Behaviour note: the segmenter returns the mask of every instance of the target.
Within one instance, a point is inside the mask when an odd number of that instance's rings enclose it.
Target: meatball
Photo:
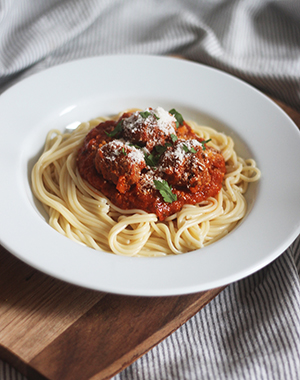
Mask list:
[[[130,115],[122,118],[122,134],[125,140],[129,141],[134,144],[145,146],[150,153],[155,145],[162,145],[171,140],[171,134],[176,134],[176,120],[174,116],[160,107],[156,109],[149,109],[143,112],[135,112]]]
[[[133,146],[131,146],[120,140],[114,140],[100,147],[97,152],[95,158],[95,167],[98,173],[99,173],[107,180],[113,182],[120,193],[125,193],[131,186],[139,181],[142,169],[146,166],[143,153],[138,149]]]
[[[211,178],[208,162],[206,154],[204,154],[201,143],[195,139],[189,140],[184,140],[178,139],[173,146],[169,147],[161,158],[160,163],[160,170],[164,179],[170,184],[176,187],[187,187],[192,192],[200,191],[210,182]]]
[[[109,137],[109,135],[114,129],[116,125],[116,122],[112,120],[106,120],[108,121],[101,122],[88,133],[85,139],[85,145],[91,145],[99,147],[100,146],[108,142],[113,140],[113,138]]]

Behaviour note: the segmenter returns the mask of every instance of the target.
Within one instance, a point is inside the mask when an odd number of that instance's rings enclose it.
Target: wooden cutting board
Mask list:
[[[74,380],[91,379],[108,379],[125,368],[177,329],[225,288],[220,288],[189,295],[166,297],[134,297],[114,295],[90,290],[68,284],[44,274],[20,261],[0,246],[0,358],[6,361],[30,379]],[[300,127],[300,114],[279,102],[278,103]]]
[[[223,289],[216,289],[191,295],[166,297],[134,297],[114,295],[85,289],[57,280],[34,269],[20,261],[0,246],[0,357],[9,363],[30,379],[55,379],[59,380],[108,379],[126,367],[183,324]]]

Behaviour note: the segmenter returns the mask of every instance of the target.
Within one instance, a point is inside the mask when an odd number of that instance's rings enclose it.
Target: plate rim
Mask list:
[[[45,268],[42,263],[38,263],[20,253],[18,249],[18,245],[12,244],[10,240],[3,236],[0,228],[0,243],[9,251],[23,261],[39,270],[50,275],[71,283],[97,290],[129,295],[149,296],[174,295],[192,293],[217,287],[222,286],[245,277],[260,269],[274,260],[289,246],[299,233],[300,229],[300,223],[298,219],[298,225],[294,226],[294,230],[282,244],[272,251],[273,253],[254,263],[238,273],[234,275],[224,276],[218,281],[215,280],[210,283],[189,285],[185,287],[170,286],[171,278],[164,289],[152,287],[145,287],[141,289],[135,289],[131,286],[121,288],[120,284],[114,287],[110,285],[106,287],[102,283],[100,287],[90,284],[84,277],[89,274],[84,274],[83,278],[77,279],[72,278],[72,275],[65,276],[61,273],[56,273],[54,268]],[[266,104],[277,112],[290,128],[294,128],[299,132],[297,126],[281,108],[269,98],[251,85],[232,75],[211,67],[182,59],[178,59],[171,57],[140,55],[113,55],[109,56],[92,57],[68,62],[55,66],[34,74],[15,84],[5,91],[0,97],[0,110],[4,99],[12,95],[22,87],[29,87],[32,83],[42,79],[56,72],[77,69],[82,66],[88,65],[93,67],[96,62],[111,62],[117,59],[132,62],[136,65],[138,60],[141,63],[146,60],[158,63],[167,62],[172,66],[171,62],[176,62],[180,67],[189,66],[190,69],[214,73],[210,75],[227,78],[226,80],[233,81],[253,94],[254,98],[263,99]],[[173,257],[163,258],[132,258],[116,256],[108,261],[111,271],[116,270],[116,265],[119,271],[119,266],[116,261],[120,262],[138,260],[158,261],[167,259],[171,268],[181,265],[185,255],[192,257],[199,251],[195,251],[191,253]],[[66,240],[63,236],[59,237],[55,236],[56,241],[58,241],[62,248],[68,250],[74,250],[73,244],[78,244],[70,241],[66,241],[62,242],[62,238]],[[207,251],[216,250],[227,237],[204,249]],[[92,262],[98,262],[95,258],[95,252],[89,254]],[[54,231],[44,233],[54,236],[58,232]],[[78,253],[76,257],[82,255],[81,250],[77,249]],[[19,184],[21,178],[15,178],[17,184]],[[3,219],[0,215],[0,225],[4,223]],[[47,228],[43,225],[42,232]],[[265,185],[261,184],[258,190]],[[139,263],[137,268],[142,269]],[[161,270],[157,270],[162,276]],[[4,166],[0,166],[1,171]],[[24,193],[22,197],[26,197]],[[230,238],[234,235],[230,234]]]

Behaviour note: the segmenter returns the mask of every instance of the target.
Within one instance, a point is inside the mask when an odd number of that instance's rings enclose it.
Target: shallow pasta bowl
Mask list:
[[[198,64],[172,58],[137,55],[119,55],[84,59],[64,64],[44,71],[26,79],[7,90],[0,98],[0,172],[2,180],[0,190],[0,243],[17,257],[32,266],[50,275],[71,283],[93,289],[127,295],[156,296],[184,294],[215,288],[238,280],[257,271],[278,257],[292,242],[300,232],[300,168],[300,133],[288,116],[271,100],[249,85],[223,72]],[[68,125],[103,115],[111,115],[131,107],[144,108],[149,107],[177,108],[185,117],[210,126],[229,135],[234,139],[237,152],[244,158],[254,157],[262,173],[261,181],[250,185],[247,193],[248,211],[242,222],[229,234],[213,244],[202,249],[180,255],[157,258],[122,257],[106,252],[99,252],[76,243],[61,235],[49,226],[39,204],[31,193],[30,172],[42,149],[47,132],[55,127],[63,131]]]

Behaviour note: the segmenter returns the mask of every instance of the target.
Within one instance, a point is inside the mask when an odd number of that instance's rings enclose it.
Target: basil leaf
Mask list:
[[[184,143],[183,148],[183,150],[187,153],[195,153],[197,152],[195,148],[193,147],[192,147],[189,149]]]
[[[143,111],[145,112],[139,112],[140,115],[145,119],[152,114],[148,111]]]
[[[154,167],[156,166],[159,160],[160,156],[156,156],[151,153],[149,155],[145,154],[144,157],[145,161],[147,166]]]
[[[159,155],[161,155],[166,151],[169,146],[173,146],[169,143],[166,143],[164,146],[160,145],[156,145],[154,148]]]
[[[182,116],[179,112],[175,111],[177,110],[175,109],[174,108],[169,111],[170,115],[171,114],[175,117],[177,121],[176,126],[178,129],[179,125],[183,125],[184,120]]]
[[[187,153],[189,153],[189,151],[188,147],[184,144],[183,146],[183,150]]]
[[[201,141],[202,146],[202,150],[205,151],[206,150],[206,146],[204,144],[209,142],[210,140],[211,142],[211,139],[207,139],[209,140]]]
[[[154,180],[154,183],[157,190],[159,191],[163,198],[165,202],[170,203],[177,200],[177,195],[172,192],[172,188],[173,187],[169,186],[168,182],[164,180],[160,181],[158,180]]]
[[[109,133],[105,131],[105,133],[108,135],[106,136],[113,137],[114,137],[119,134],[122,130],[122,124],[121,119],[117,124],[113,131]]]
[[[142,146],[135,144],[131,144],[131,143],[127,145],[132,146],[136,148],[137,149],[143,149],[143,146]]]
[[[145,119],[152,114],[150,113],[152,112],[147,111],[143,111],[138,113]],[[159,120],[159,117],[155,114],[153,112],[153,116],[158,120]]]
[[[173,143],[178,140],[178,139],[177,135],[173,134],[170,135],[170,136],[172,140]]]

